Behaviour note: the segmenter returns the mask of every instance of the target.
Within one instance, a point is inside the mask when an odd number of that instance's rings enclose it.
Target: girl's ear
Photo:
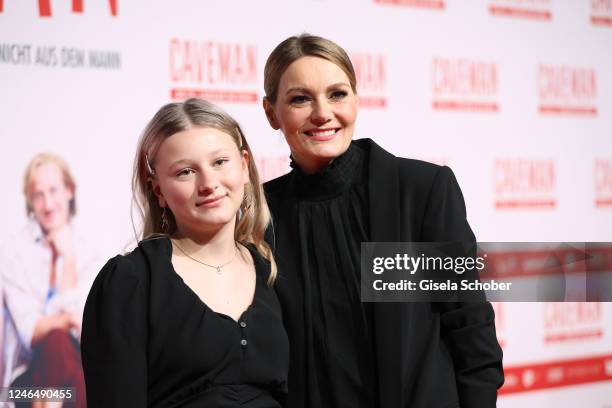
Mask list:
[[[241,156],[243,169],[243,183],[246,184],[250,182],[250,176],[249,167],[250,161],[251,159],[247,150],[243,149],[241,152]]]
[[[150,178],[149,182],[151,183],[152,190],[158,199],[159,207],[164,208],[168,205],[163,194],[161,190],[161,188],[158,181],[156,177],[152,177],[154,178]]]

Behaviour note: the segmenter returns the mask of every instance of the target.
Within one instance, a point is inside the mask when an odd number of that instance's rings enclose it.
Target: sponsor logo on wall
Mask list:
[[[600,159],[596,159],[594,168],[595,200],[595,207],[600,208],[612,208],[612,160]]]
[[[38,0],[38,13],[40,17],[45,17],[45,18],[53,16],[52,9],[52,0]],[[72,0],[72,12],[80,14],[84,12],[84,6],[85,0]],[[111,16],[116,17],[118,14],[118,0],[108,0],[109,10]],[[0,14],[4,11],[4,0],[0,0]],[[10,0],[6,0],[7,4]],[[32,0],[30,1],[33,3],[35,2]],[[19,1],[17,0],[13,0],[12,1]]]
[[[169,43],[169,73],[171,84],[170,95],[172,99],[181,100],[193,97],[198,97],[217,102],[254,103],[258,102],[258,66],[257,49],[254,44],[206,40],[191,40],[176,38],[172,38]]]
[[[580,67],[574,67],[562,65],[547,65],[543,64],[538,66],[537,85],[538,89],[539,105],[538,109],[540,114],[545,115],[596,116],[598,112],[597,105],[597,74],[594,68]]]
[[[603,338],[604,333],[603,314],[602,302],[565,302],[563,303],[543,303],[544,333],[544,343],[577,342]]]
[[[603,26],[612,27],[612,0],[591,0],[591,13],[590,20],[593,25],[599,26]]]
[[[21,65],[30,65],[47,68],[90,69],[115,70],[121,69],[121,64],[122,56],[120,51],[112,50],[87,49],[83,48],[64,45],[43,45],[11,43],[0,43],[0,64]]]
[[[355,72],[357,83],[360,107],[369,108],[386,108],[388,104],[386,94],[386,57],[381,54],[377,54],[362,52],[351,52],[350,56]]]
[[[545,21],[552,21],[552,14],[550,0],[490,0],[489,7],[489,14],[494,16]]]
[[[555,163],[548,159],[531,159],[501,158],[495,160],[494,177],[494,183],[495,193],[494,204],[497,209],[505,210],[524,209],[553,209],[557,206],[556,193],[556,174]]]
[[[446,8],[445,0],[374,0],[374,3],[378,4],[389,5],[403,6],[410,7],[431,9],[442,10]]]
[[[461,58],[433,57],[431,67],[432,105],[432,110],[445,111],[498,112],[500,108],[498,101],[499,88],[498,79],[498,65],[493,62]]]

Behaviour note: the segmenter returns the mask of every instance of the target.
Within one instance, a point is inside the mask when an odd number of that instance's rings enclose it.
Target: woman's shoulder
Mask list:
[[[377,172],[375,179],[385,179],[392,173],[397,172],[401,184],[410,186],[414,188],[428,188],[439,178],[446,178],[453,172],[446,166],[433,163],[422,160],[397,156],[386,150],[371,139],[360,139],[353,142],[367,152],[370,170]]]
[[[286,186],[290,179],[290,174],[292,173],[288,173],[281,176],[271,180],[263,184],[263,188],[266,195],[268,199],[272,196],[277,195],[284,191],[285,186]]]

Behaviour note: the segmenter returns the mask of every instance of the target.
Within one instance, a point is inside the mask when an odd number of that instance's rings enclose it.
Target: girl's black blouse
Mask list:
[[[128,255],[112,258],[98,275],[90,291],[84,311],[82,335],[82,359],[86,382],[88,407],[207,407],[216,408],[237,407],[270,408],[281,407],[286,394],[289,357],[288,339],[283,327],[280,305],[272,287],[267,284],[270,266],[253,247],[248,247],[254,260],[257,278],[253,302],[237,321],[226,315],[213,311],[189,288],[175,271],[171,263],[172,245],[168,238],[159,237],[140,242],[138,248]]]

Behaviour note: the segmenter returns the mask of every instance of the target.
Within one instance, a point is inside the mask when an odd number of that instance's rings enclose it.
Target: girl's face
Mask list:
[[[179,234],[193,238],[199,234],[217,231],[225,226],[234,227],[236,214],[243,200],[245,184],[249,182],[248,153],[244,150],[240,151],[231,136],[220,130],[213,128],[193,128],[175,134],[168,138],[161,144],[155,159],[155,175],[153,186],[161,207],[169,207],[175,218]]]
[[[273,106],[264,98],[264,108],[271,126],[275,129],[281,129],[290,148],[293,158],[304,172],[313,173],[328,165],[333,159],[346,151],[352,139],[357,112],[358,98],[352,90],[348,77],[339,66],[322,58],[307,56],[294,61],[282,75],[279,83],[277,100]]]

